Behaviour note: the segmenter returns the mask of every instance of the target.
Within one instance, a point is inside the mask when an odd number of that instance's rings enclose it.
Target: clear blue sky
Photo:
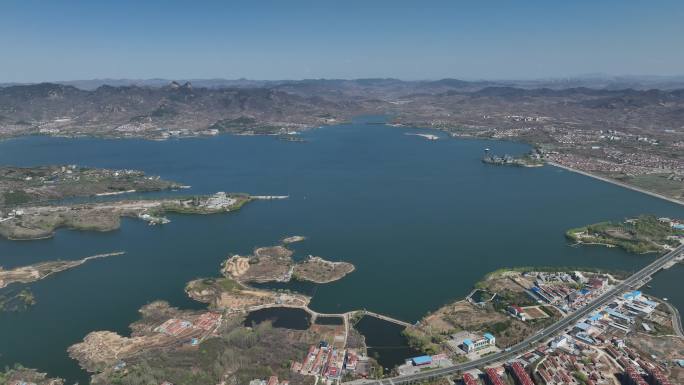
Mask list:
[[[476,79],[562,77],[590,73],[671,75],[684,73],[684,1],[577,0],[545,1],[502,0],[436,1],[369,0],[311,1],[286,0],[262,1],[127,1],[68,1],[0,0],[0,82],[25,82],[103,78],[236,78],[265,79],[394,77],[406,79],[434,79],[446,77]]]

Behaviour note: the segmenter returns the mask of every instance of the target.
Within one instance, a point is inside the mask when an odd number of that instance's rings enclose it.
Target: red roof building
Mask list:
[[[469,373],[465,373],[463,376],[463,381],[465,385],[479,385],[479,384],[476,378],[470,374]]]
[[[511,369],[516,380],[519,385],[534,385],[533,381],[524,369],[522,365],[518,362],[514,362],[511,366]]]
[[[486,370],[486,378],[488,385],[505,385],[503,381],[494,368],[489,368],[487,369]]]

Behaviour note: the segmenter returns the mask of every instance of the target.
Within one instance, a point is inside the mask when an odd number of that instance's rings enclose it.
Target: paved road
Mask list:
[[[671,304],[666,302],[665,303],[669,309],[672,314],[672,318],[673,328],[677,336],[684,337],[684,329],[682,325],[682,320],[679,312],[677,308]]]
[[[684,252],[684,244],[674,250],[662,256],[608,291],[593,300],[584,307],[580,309],[530,337],[504,351],[465,363],[418,373],[372,381],[364,380],[351,382],[355,384],[374,385],[404,385],[433,379],[484,366],[489,364],[511,359],[534,346],[538,343],[573,325],[577,322],[625,291],[641,287],[646,279],[662,268],[665,264],[677,257]]]

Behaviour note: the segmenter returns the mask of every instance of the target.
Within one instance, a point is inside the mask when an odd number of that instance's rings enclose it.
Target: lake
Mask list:
[[[94,261],[32,285],[38,304],[26,313],[0,313],[0,366],[18,363],[86,384],[87,377],[67,355],[66,348],[94,330],[111,330],[128,336],[128,325],[139,318],[138,308],[159,298],[186,309],[204,306],[187,298],[182,288],[191,278],[216,276],[221,262],[231,253],[249,253],[256,247],[276,244],[284,236],[305,235],[308,240],[290,245],[299,259],[311,254],[355,264],[357,270],[340,281],[325,285],[299,285],[314,296],[310,307],[319,312],[336,313],[363,308],[412,322],[443,304],[466,295],[474,283],[487,272],[506,266],[534,265],[591,266],[632,271],[651,261],[654,256],[630,255],[618,249],[569,246],[564,237],[565,229],[603,220],[618,220],[643,213],[684,218],[684,207],[550,166],[533,169],[484,165],[480,160],[485,146],[497,153],[521,154],[530,148],[521,143],[444,138],[435,142],[404,134],[418,130],[358,122],[313,130],[302,135],[306,143],[280,141],[272,137],[226,136],[163,141],[24,137],[0,142],[0,163],[24,166],[57,163],[98,167],[138,169],[192,186],[190,193],[241,192],[263,195],[290,195],[289,200],[252,202],[236,213],[205,216],[170,215],[171,224],[151,227],[140,221],[126,218],[118,231],[99,233],[60,230],[53,239],[27,242],[0,240],[0,264],[6,268],[59,258],[74,259],[120,249],[127,254]],[[684,309],[684,296],[679,279],[684,272],[681,264],[656,276],[651,290]]]

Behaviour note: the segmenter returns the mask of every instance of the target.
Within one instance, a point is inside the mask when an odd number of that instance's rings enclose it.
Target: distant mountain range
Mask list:
[[[124,136],[158,138],[173,136],[211,135],[226,132],[240,134],[279,134],[342,121],[361,114],[381,114],[394,116],[403,122],[435,127],[465,126],[503,128],[519,126],[510,116],[544,117],[535,120],[540,127],[571,129],[659,129],[681,130],[684,113],[684,89],[616,89],[607,85],[617,85],[615,78],[607,83],[600,77],[589,82],[595,87],[573,85],[586,84],[589,80],[546,83],[542,81],[511,84],[504,82],[445,79],[430,81],[404,81],[396,79],[316,79],[295,81],[207,80],[193,81],[139,80],[90,80],[68,84],[48,83],[0,87],[0,137],[31,134]],[[664,82],[663,78],[653,78],[649,82]],[[667,78],[668,84],[675,85],[673,78]]]
[[[602,74],[588,74],[574,77],[527,80],[483,80],[471,81],[448,78],[439,80],[406,81],[392,78],[344,79],[267,80],[231,79],[214,78],[206,79],[181,79],[176,81],[180,83],[191,82],[195,87],[206,88],[270,88],[279,86],[302,87],[315,85],[322,86],[372,86],[415,87],[438,86],[452,88],[469,88],[491,86],[506,86],[522,88],[545,88],[558,89],[582,87],[600,89],[661,89],[666,90],[684,88],[684,75],[676,76],[614,76]],[[125,86],[153,87],[158,88],[163,87],[171,83],[171,79],[154,78],[150,79],[116,79],[107,78],[101,79],[63,81],[54,81],[50,83],[74,86],[83,90],[94,90],[104,85],[116,87]],[[0,83],[0,87],[34,84],[36,83]]]

